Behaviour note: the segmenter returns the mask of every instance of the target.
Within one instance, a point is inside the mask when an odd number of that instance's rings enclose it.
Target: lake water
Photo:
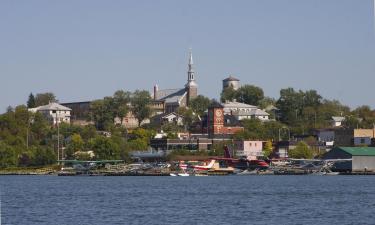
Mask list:
[[[88,224],[92,225],[107,224],[212,224],[354,224],[375,224],[375,176],[230,176],[208,177],[68,177],[46,176],[0,176],[2,225],[11,225],[16,224],[29,225],[40,224],[57,225]]]

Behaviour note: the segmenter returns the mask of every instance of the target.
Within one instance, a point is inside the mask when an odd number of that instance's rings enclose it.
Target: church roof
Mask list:
[[[158,90],[156,94],[156,100],[162,100],[166,102],[164,103],[179,103],[179,102],[186,94],[187,93],[185,88],[181,88],[183,89],[172,89]]]

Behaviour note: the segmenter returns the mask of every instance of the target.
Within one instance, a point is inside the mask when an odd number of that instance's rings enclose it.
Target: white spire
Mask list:
[[[189,56],[188,71],[188,84],[190,81],[194,81],[195,80],[194,75],[193,62],[192,51],[190,47]]]
[[[189,65],[193,65],[193,59],[192,54],[192,50],[190,47],[189,54],[190,54],[189,61]]]

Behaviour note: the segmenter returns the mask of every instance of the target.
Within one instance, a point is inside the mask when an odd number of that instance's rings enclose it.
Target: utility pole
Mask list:
[[[59,136],[60,136],[59,133],[59,126],[57,114],[57,110],[56,113],[56,117],[57,133],[57,160],[59,161],[60,159],[60,151],[59,147],[60,145],[59,141],[60,143]],[[58,161],[58,165],[60,165],[60,161],[59,163]]]

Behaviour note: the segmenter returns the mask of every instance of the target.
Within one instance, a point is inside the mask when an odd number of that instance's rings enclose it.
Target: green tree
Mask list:
[[[269,158],[273,151],[272,141],[267,141],[264,146],[263,149],[263,153],[264,157]]]
[[[119,90],[115,92],[113,96],[113,107],[114,113],[116,117],[120,118],[121,124],[123,123],[123,120],[130,110],[129,104],[130,106],[131,93],[120,90]]]
[[[235,135],[235,139],[242,140],[260,140],[264,138],[265,136],[265,131],[263,123],[260,120],[256,119],[245,119],[242,122],[243,127],[244,125],[244,131],[237,132]]]
[[[89,148],[93,150],[95,155],[95,158],[99,160],[113,160],[120,159],[120,148],[118,144],[114,142],[111,138],[107,138],[102,136],[97,136],[89,141]]]
[[[67,159],[71,159],[74,158],[74,154],[79,151],[82,151],[84,148],[84,144],[85,144],[81,136],[79,136],[81,135],[76,133],[71,136],[70,141],[67,146],[65,151]]]
[[[97,131],[95,127],[96,126],[90,125],[88,125],[83,127],[81,133],[80,133],[83,139],[83,140],[87,141],[92,138],[95,138],[97,135]]]
[[[281,89],[280,92],[280,97],[277,101],[276,106],[280,111],[282,116],[281,117],[281,121],[291,125],[295,123],[297,121],[298,117],[301,113],[303,106],[303,92],[301,91],[297,92],[292,88],[289,88],[285,89]]]
[[[260,100],[258,105],[261,109],[265,109],[270,106],[275,106],[276,104],[276,100],[273,98],[269,97],[265,97],[261,100]]]
[[[151,113],[150,102],[151,104],[151,97],[148,91],[144,91],[136,90],[133,94],[132,99],[131,97],[132,112],[137,119],[139,128],[141,124],[145,119],[150,117]]]
[[[105,97],[104,99],[92,101],[90,105],[91,116],[91,120],[95,122],[96,128],[100,130],[108,130],[113,126],[114,120],[114,113],[111,107],[113,100],[111,97]]]
[[[204,113],[207,109],[211,102],[212,101],[208,98],[201,95],[198,95],[197,97],[191,100],[189,106],[193,111],[194,112],[200,116],[203,116]]]
[[[33,161],[32,165],[37,166],[50,165],[56,163],[57,156],[55,154],[53,149],[47,146],[39,146],[37,147],[33,147]]]
[[[45,93],[38,93],[35,98],[35,107],[43,105],[46,105],[50,103],[51,102],[57,102],[56,96],[51,92],[47,92]]]
[[[31,93],[30,94],[28,98],[27,105],[28,108],[32,108],[36,107],[36,103],[34,95]]]
[[[313,153],[310,149],[309,147],[305,142],[301,141],[302,142],[298,142],[297,146],[293,149],[290,149],[288,152],[288,154],[289,158],[302,159],[312,159],[313,157]]]
[[[220,102],[231,101],[232,101],[237,98],[237,91],[232,88],[233,87],[230,87],[226,88],[222,91],[220,100],[222,101]]]
[[[13,167],[18,165],[18,158],[17,153],[14,148],[5,143],[1,141],[0,142],[0,168]]]
[[[264,94],[263,90],[259,87],[252,85],[245,85],[241,87],[236,91],[236,97],[238,102],[241,102],[246,104],[255,105],[259,105],[260,101],[264,98]]]
[[[195,114],[191,108],[181,107],[180,106],[177,110],[177,114],[178,114],[183,117],[183,123],[185,126],[185,128],[190,128],[192,124],[196,121],[197,121],[197,114]]]

